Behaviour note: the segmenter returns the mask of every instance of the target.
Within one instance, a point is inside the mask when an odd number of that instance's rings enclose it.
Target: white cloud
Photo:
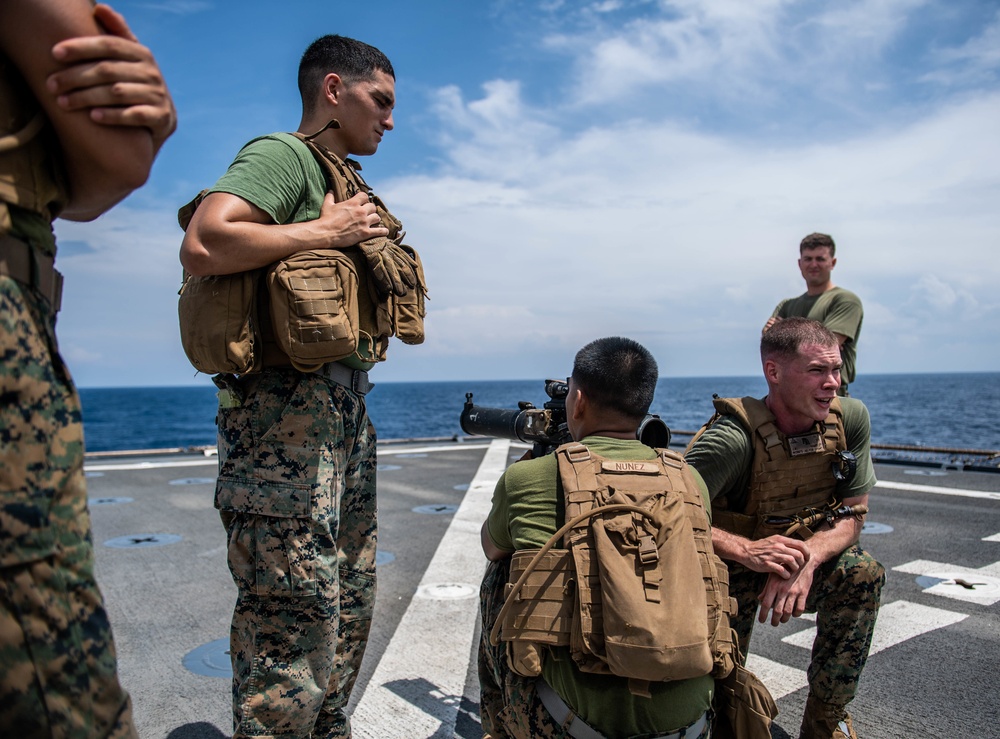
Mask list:
[[[501,3],[523,21],[511,46],[541,70],[522,79],[487,77],[469,86],[445,85],[428,96],[431,137],[420,153],[430,165],[376,183],[423,257],[431,292],[426,345],[394,348],[382,379],[462,379],[540,376],[564,370],[578,346],[600,335],[629,334],[655,350],[666,375],[756,374],[758,330],[779,299],[803,290],[795,262],[800,237],[815,230],[833,234],[839,246],[835,280],[861,295],[867,307],[860,354],[861,371],[999,369],[1000,351],[995,340],[1000,311],[994,288],[999,281],[1000,197],[1000,92],[995,75],[998,21],[984,28],[967,12],[929,0],[861,0],[830,4],[785,0],[749,3],[742,0],[601,0],[591,3]],[[86,227],[60,223],[60,237],[89,245],[59,262],[70,278],[60,330],[64,346],[81,356],[138,357],[143,367],[166,367],[177,376],[191,376],[176,338],[179,231],[174,221],[175,203],[165,209],[136,199]],[[219,122],[208,99],[186,119],[216,158]],[[914,41],[911,27],[920,16],[954,23],[947,34]],[[262,105],[262,116],[243,116],[240,125],[257,130],[288,111]],[[910,96],[918,81],[934,79],[933,95]]]

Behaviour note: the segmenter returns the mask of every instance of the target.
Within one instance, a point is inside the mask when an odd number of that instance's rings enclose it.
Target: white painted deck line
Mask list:
[[[219,461],[217,457],[195,460],[167,460],[160,462],[143,462],[96,464],[84,464],[84,472],[135,470],[169,468],[204,466],[212,466],[218,468]]]
[[[955,624],[967,618],[966,614],[935,608],[900,600],[883,605],[880,609],[872,639],[869,656],[926,633]],[[816,634],[816,628],[814,627],[783,638],[783,642],[806,649],[811,650]]]
[[[1000,500],[1000,492],[980,491],[909,483],[885,481],[878,481],[875,487],[894,489],[904,491],[920,492],[952,496]]]
[[[751,652],[747,659],[747,668],[757,676],[766,686],[774,699],[777,700],[798,690],[808,685],[807,675],[805,671],[776,662]]]
[[[163,468],[206,466],[213,466],[218,467],[218,459],[215,455],[202,459],[191,460],[183,459],[167,460],[156,462],[89,463],[84,465],[84,472],[137,470]],[[379,447],[378,457],[408,454],[420,454],[487,449],[491,445],[486,442],[474,442],[472,443],[458,443],[446,445],[392,448]]]
[[[480,530],[489,512],[492,494],[497,480],[506,467],[510,443],[506,440],[493,440],[463,500],[424,575],[416,593],[394,634],[352,716],[353,734],[358,737],[376,739],[391,737],[453,737],[459,706],[464,689],[479,603],[477,595],[487,563],[481,549]],[[435,585],[469,586],[473,595],[451,599],[432,599],[423,594]]]

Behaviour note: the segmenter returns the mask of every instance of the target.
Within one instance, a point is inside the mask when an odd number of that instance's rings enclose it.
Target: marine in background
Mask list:
[[[838,338],[817,321],[794,317],[776,323],[762,335],[760,353],[768,391],[766,398],[715,399],[716,414],[690,443],[684,458],[702,475],[712,500],[713,540],[716,553],[729,565],[731,595],[737,599],[738,613],[733,621],[744,663],[749,650],[755,614],[759,610],[758,621],[776,626],[806,612],[817,613],[817,630],[808,671],[809,691],[799,737],[803,739],[856,738],[847,706],[854,697],[868,655],[885,579],[885,569],[858,544],[870,491],[876,482],[870,456],[870,422],[867,409],[859,400],[835,396],[840,383],[841,363]]]
[[[55,321],[60,307],[62,278],[55,269],[56,245],[52,224],[56,218],[85,222],[100,216],[145,182],[158,150],[176,127],[176,112],[157,64],[149,50],[137,42],[123,18],[106,6],[83,0],[6,0],[0,4],[0,372],[0,726],[5,737],[135,737],[130,699],[119,683],[111,629],[94,573],[94,558],[83,466],[83,437],[79,396],[56,345]]]
[[[833,285],[832,272],[837,263],[835,242],[830,235],[812,232],[801,241],[798,265],[807,287],[807,291],[798,297],[781,300],[764,326],[763,332],[782,319],[794,316],[809,318],[820,322],[835,334],[840,346],[842,361],[841,384],[837,394],[847,396],[849,384],[855,381],[857,370],[857,347],[863,319],[863,306],[857,295],[843,288]]]

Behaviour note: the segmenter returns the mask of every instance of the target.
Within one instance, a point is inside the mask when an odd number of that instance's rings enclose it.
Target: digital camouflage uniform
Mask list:
[[[220,470],[215,500],[228,534],[229,565],[239,592],[231,629],[235,736],[347,737],[351,730],[345,710],[364,653],[374,604],[376,539],[375,431],[367,416],[363,397],[325,378],[288,369],[272,369],[241,381],[242,402],[225,390],[218,417]]]
[[[884,568],[858,545],[854,545],[818,568],[807,600],[806,611],[817,614],[817,632],[807,673],[811,693],[827,704],[845,706],[854,698],[860,676],[868,655],[885,577]],[[767,579],[766,573],[756,573],[730,562],[730,595],[738,600],[738,614],[731,622],[738,635],[742,660],[745,665],[759,598]]]
[[[0,734],[18,739],[43,738],[135,737],[128,694],[119,685],[110,625],[94,576],[94,557],[83,467],[83,435],[79,397],[55,344],[55,310],[48,297],[0,269],[0,580]],[[36,260],[54,257],[55,245],[50,224],[56,210],[43,192],[55,193],[55,167],[46,154],[56,150],[45,129],[24,146],[0,152],[0,263],[29,244]],[[0,54],[0,136],[21,129],[37,108],[11,65]]]
[[[817,614],[817,630],[808,671],[810,703],[816,710],[807,709],[806,720],[810,719],[810,713],[841,713],[853,698],[868,655],[885,580],[885,568],[857,543],[817,568],[807,600],[806,612]],[[703,475],[713,501],[728,499],[734,510],[743,511],[751,504],[746,497],[758,470],[766,468],[772,474],[777,467],[775,462],[765,465],[756,455],[762,454],[736,416],[724,415],[690,444],[685,456],[688,462]],[[831,471],[826,497],[834,496],[839,500],[868,494],[876,482],[870,456],[870,422],[867,410],[859,400],[847,398],[841,400],[846,447],[857,459],[856,473],[852,478],[837,482]],[[738,635],[741,655],[745,664],[758,607],[758,598],[767,580],[767,574],[751,571],[733,562],[727,562],[730,569],[730,595],[738,600],[738,612],[731,622]],[[789,477],[789,484],[799,481]]]

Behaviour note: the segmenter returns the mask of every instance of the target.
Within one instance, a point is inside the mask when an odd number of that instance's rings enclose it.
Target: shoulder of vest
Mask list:
[[[733,416],[742,424],[747,431],[751,433],[764,424],[774,420],[773,415],[762,400],[747,396],[740,398],[717,398],[713,400],[713,404],[719,414]]]

